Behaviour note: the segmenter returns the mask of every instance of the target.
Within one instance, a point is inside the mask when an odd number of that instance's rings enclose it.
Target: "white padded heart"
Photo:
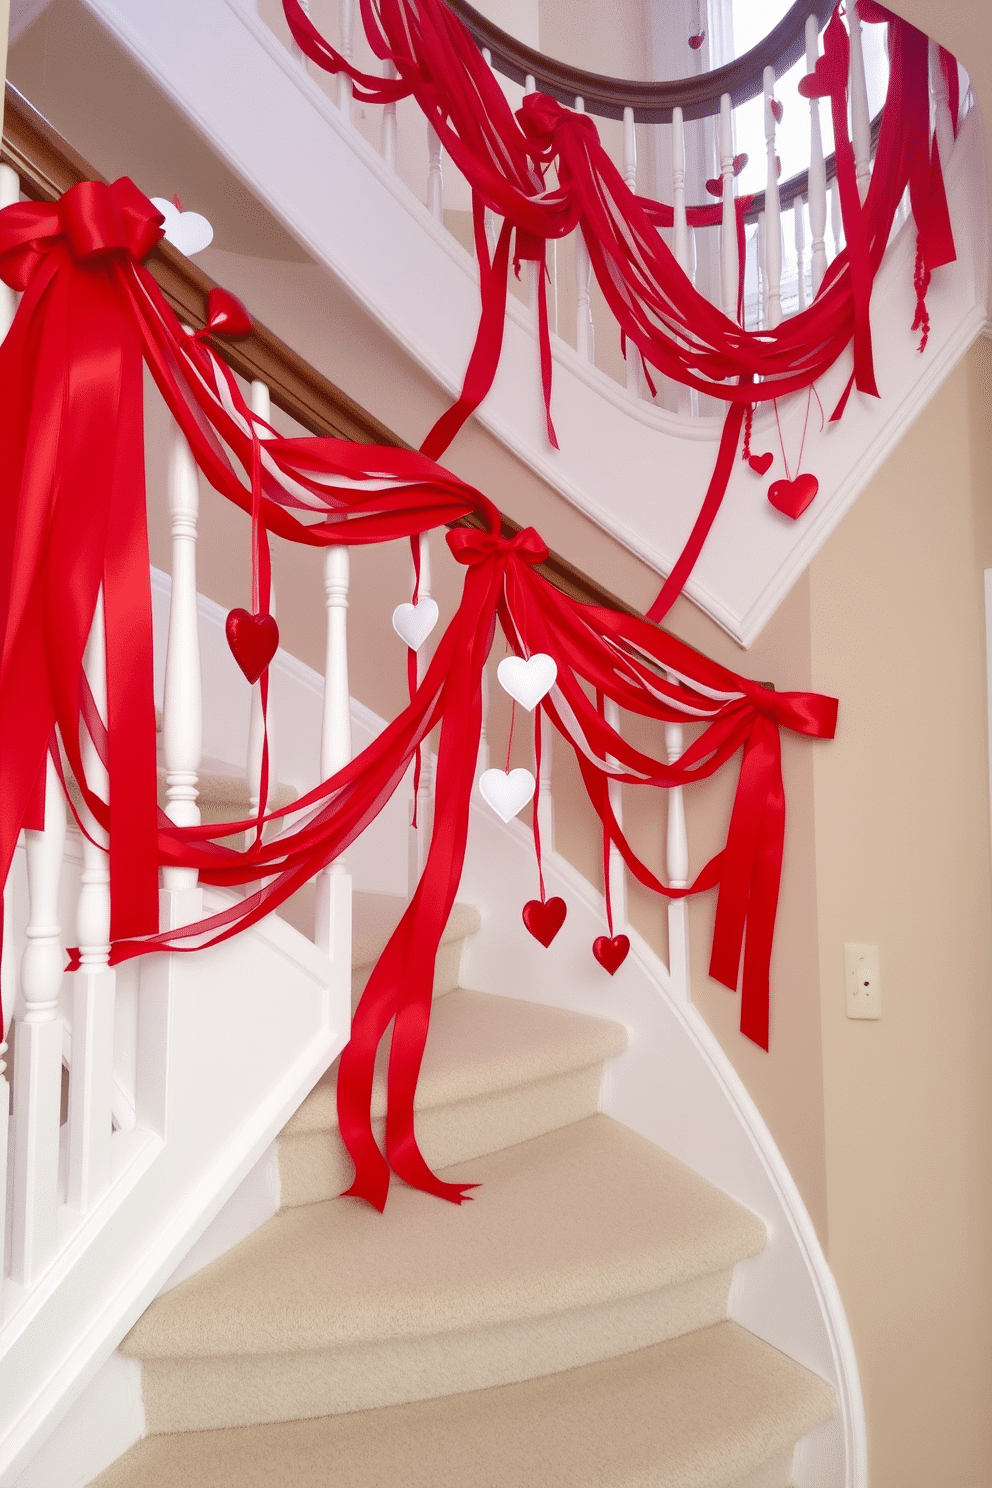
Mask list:
[[[526,660],[515,656],[505,657],[497,669],[498,680],[506,692],[530,712],[544,698],[554,685],[557,675],[557,665],[553,658],[545,653],[535,653]]]
[[[173,202],[160,198],[151,198],[152,204],[165,216],[164,233],[167,241],[188,257],[203,250],[211,244],[213,237],[213,228],[207,219],[198,213],[178,210]]]
[[[439,616],[438,604],[431,598],[422,598],[415,606],[411,603],[402,603],[395,608],[392,617],[393,628],[399,637],[411,650],[418,651],[436,626]]]
[[[479,790],[484,800],[504,822],[509,822],[533,797],[536,787],[535,777],[527,768],[517,768],[507,773],[499,769],[493,768],[484,772],[479,779]]]

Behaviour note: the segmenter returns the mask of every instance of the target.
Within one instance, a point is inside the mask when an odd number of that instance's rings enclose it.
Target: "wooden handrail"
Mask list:
[[[764,67],[771,65],[779,78],[805,53],[805,24],[809,15],[815,13],[821,28],[835,8],[838,0],[797,0],[778,24],[758,44],[733,62],[704,74],[673,81],[640,81],[612,78],[570,66],[530,48],[481,15],[465,0],[444,0],[450,10],[463,22],[480,48],[488,48],[494,69],[522,85],[532,75],[538,88],[571,108],[577,95],[583,98],[586,113],[622,120],[626,108],[631,107],[638,122],[670,123],[674,106],[681,107],[685,121],[719,114],[721,97],[728,92],[735,107],[762,92]]]
[[[315,435],[408,448],[412,447],[315,369],[256,319],[249,337],[218,343],[225,360],[239,376],[266,382],[273,403]],[[1,159],[18,173],[23,194],[31,200],[53,201],[79,181],[103,179],[10,83],[6,84]],[[179,318],[196,329],[205,326],[207,298],[216,283],[177,249],[163,241],[148,255],[147,264]],[[637,611],[554,552],[538,570],[565,594],[580,601],[638,617]],[[519,533],[520,525],[502,515],[504,536]],[[483,526],[481,519],[470,516],[453,525]]]

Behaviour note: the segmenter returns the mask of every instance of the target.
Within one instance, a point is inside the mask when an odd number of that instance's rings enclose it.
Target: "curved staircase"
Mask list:
[[[458,987],[458,961],[463,939],[480,925],[476,911],[460,906],[449,925],[418,1098],[418,1132],[427,1160],[480,1185],[471,1202],[454,1208],[395,1183],[383,1217],[357,1200],[335,1197],[351,1173],[336,1127],[333,1067],[278,1138],[281,1210],[242,1243],[158,1297],[126,1338],[121,1351],[140,1361],[147,1436],[95,1481],[99,1488],[246,1485],[507,1485],[664,1485],[669,1488],[786,1488],[796,1441],[834,1413],[834,1393],[825,1382],[726,1318],[733,1266],[765,1245],[764,1222],[649,1142],[597,1110],[604,1063],[626,1047],[626,1029],[604,1019]],[[354,981],[361,983],[402,904],[388,896],[356,895]],[[384,1109],[384,1068],[379,1068],[373,1112]]]

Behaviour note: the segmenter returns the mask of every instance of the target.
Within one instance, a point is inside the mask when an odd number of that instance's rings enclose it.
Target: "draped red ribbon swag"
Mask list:
[[[244,310],[229,297],[217,303],[206,333],[187,333],[142,262],[162,235],[162,218],[130,181],[80,184],[53,205],[22,203],[0,212],[0,276],[23,297],[0,354],[0,740],[0,883],[7,875],[20,829],[40,824],[46,756],[76,777],[84,804],[110,840],[112,964],[156,950],[188,951],[226,939],[269,913],[351,843],[386,803],[431,730],[439,725],[438,804],[424,875],[367,985],[342,1062],[338,1088],[342,1135],[357,1167],[351,1192],[383,1207],[391,1169],[413,1185],[458,1202],[465,1189],[438,1181],[416,1144],[412,1107],[429,1018],[434,958],[461,876],[481,719],[481,673],[498,624],[516,655],[551,654],[558,682],[541,706],[572,749],[605,833],[639,881],[667,897],[718,889],[711,975],[742,994],[742,1030],[767,1048],[769,960],[778,894],[785,815],[778,730],[831,738],[837,701],[813,694],[775,693],[703,657],[647,621],[571,601],[535,571],[548,552],[533,528],[505,540],[496,507],[434,460],[485,391],[495,369],[510,251],[541,259],[545,239],[582,226],[597,273],[608,278],[622,330],[649,363],[729,402],[720,460],[703,515],[719,506],[723,466],[734,459],[745,406],[808,384],[854,338],[856,384],[868,385],[871,329],[861,312],[850,249],[832,267],[815,307],[759,341],[725,319],[681,277],[656,230],[664,209],[632,195],[602,153],[593,125],[536,95],[526,100],[519,126],[458,22],[434,0],[421,0],[412,37],[461,64],[457,130],[426,68],[391,49],[400,77],[367,85],[378,102],[420,88],[443,140],[474,185],[479,245],[484,204],[506,216],[495,254],[483,261],[483,327],[457,413],[436,425],[421,453],[319,438],[283,439],[248,410],[235,380],[209,345],[210,334],[245,332]],[[266,610],[268,532],[314,546],[375,543],[419,534],[471,514],[485,529],[456,527],[447,542],[465,572],[463,597],[408,705],[358,757],[291,807],[252,821],[180,829],[156,807],[154,706],[142,432],[142,363],[146,364],[210,485],[251,515],[258,534],[253,603]],[[712,776],[741,751],[741,769],[726,842],[687,889],[671,889],[632,851],[609,804],[608,779],[668,789]],[[903,183],[909,183],[920,230],[918,287],[952,251],[938,163],[926,126],[890,125],[887,113],[863,223],[873,275]],[[195,924],[160,933],[156,889],[160,866],[194,867],[205,884],[251,887],[239,903]],[[597,694],[649,719],[697,723],[698,732],[675,765],[631,747],[593,703]],[[101,588],[106,612],[108,723],[101,724],[81,663]],[[925,51],[912,27],[889,20],[893,75],[914,98],[926,84]],[[385,1154],[373,1138],[369,1110],[376,1049],[392,1021]],[[86,781],[80,741],[86,730],[111,779],[106,801]],[[362,1],[366,27],[411,19],[404,0]],[[292,0],[284,0],[298,41],[311,53],[326,47]],[[560,184],[536,201],[553,146]],[[250,845],[238,851],[221,840],[247,830]],[[692,567],[690,553],[662,595]]]

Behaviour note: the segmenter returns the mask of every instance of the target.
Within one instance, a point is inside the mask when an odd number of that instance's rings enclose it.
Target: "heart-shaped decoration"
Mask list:
[[[849,66],[849,41],[846,31],[835,10],[833,17],[823,33],[824,53],[818,57],[814,70],[800,79],[797,86],[799,94],[806,99],[837,95],[846,91]]]
[[[705,183],[705,188],[707,192],[717,198],[722,197],[722,180],[719,178],[708,178]]]
[[[500,684],[509,695],[530,712],[544,698],[554,685],[557,675],[557,664],[551,656],[545,653],[535,653],[525,660],[515,656],[504,657],[497,669],[497,677]]]
[[[741,152],[734,157],[733,162],[733,176],[738,176],[748,163],[749,155],[745,152]]]
[[[781,123],[784,111],[782,103],[777,99],[770,99],[770,108],[776,123]]]
[[[768,491],[768,500],[777,510],[794,520],[801,516],[818,493],[818,479],[810,473],[801,473],[791,480],[784,479],[772,483]]]
[[[693,50],[699,50],[702,46],[705,39],[705,32],[703,31],[689,37],[688,42],[689,47]]]
[[[226,622],[226,634],[230,649],[239,667],[249,682],[254,684],[269,664],[279,644],[279,633],[277,623],[271,614],[261,612],[253,614],[241,607],[229,612]]]
[[[438,604],[433,599],[424,597],[415,604],[409,603],[402,603],[395,608],[392,617],[393,628],[397,634],[412,651],[418,651],[436,626],[439,616]]]
[[[207,305],[207,318],[206,331],[230,338],[249,336],[253,329],[252,321],[245,307],[237,297],[220,287],[214,287],[209,293]]]
[[[188,257],[205,249],[213,240],[213,228],[207,219],[198,213],[179,210],[174,203],[162,198],[152,198],[152,204],[164,215],[164,235],[168,242]]]
[[[528,901],[524,906],[522,912],[523,922],[530,934],[544,946],[548,948],[566,919],[567,907],[565,901],[559,897],[553,897],[547,901],[535,900]]]
[[[504,822],[509,822],[533,798],[536,787],[535,777],[529,769],[519,767],[509,772],[494,768],[485,771],[478,780],[480,793],[486,802]]]
[[[752,471],[759,476],[763,476],[771,466],[774,458],[772,452],[766,452],[759,455],[753,455],[749,456],[748,461],[749,466]]]
[[[622,964],[629,953],[630,947],[630,940],[624,933],[611,938],[604,935],[597,938],[594,942],[592,947],[594,956],[601,966],[612,976]]]

